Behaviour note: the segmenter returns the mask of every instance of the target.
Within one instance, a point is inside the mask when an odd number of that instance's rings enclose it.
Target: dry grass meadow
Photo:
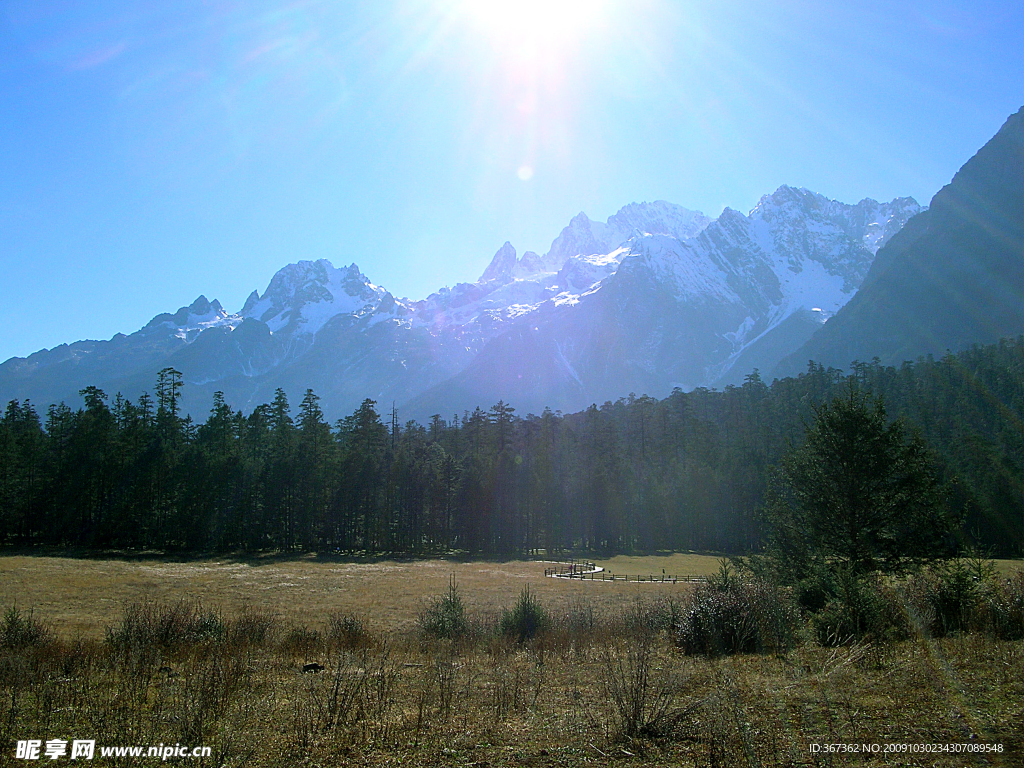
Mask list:
[[[445,591],[453,574],[471,613],[492,617],[513,603],[524,585],[529,584],[544,604],[554,610],[579,598],[591,601],[596,609],[610,613],[623,610],[639,597],[680,594],[688,588],[680,584],[593,583],[544,578],[544,568],[552,564],[539,561],[380,560],[352,562],[321,560],[314,557],[198,560],[177,562],[160,559],[75,559],[58,557],[0,556],[0,591],[5,603],[29,609],[64,635],[102,639],[105,628],[119,620],[125,603],[144,601],[174,602],[184,597],[200,601],[207,607],[231,616],[247,607],[268,611],[288,622],[317,627],[328,614],[340,612],[358,616],[375,632],[409,631],[428,602]],[[718,569],[719,557],[678,554],[664,557],[617,557],[597,563],[617,574],[646,577],[656,573],[706,575]]]
[[[681,654],[669,629],[692,595],[692,585],[544,579],[544,562],[379,561],[347,562],[308,558],[189,560],[0,556],[0,593],[6,613],[0,659],[0,764],[30,765],[13,757],[17,739],[96,739],[98,745],[210,745],[213,756],[169,761],[202,766],[694,766],[1024,766],[1024,642],[998,640],[975,633],[936,639],[923,633],[900,642],[861,641],[830,649],[804,637],[786,650],[711,658]],[[709,574],[718,568],[718,558],[680,554],[662,557],[611,559],[597,563],[618,575]],[[424,635],[418,620],[447,591],[453,575],[469,619],[470,629],[456,641]],[[536,637],[520,642],[497,632],[503,611],[513,607],[526,585],[551,619]],[[885,749],[949,744],[1001,745],[1002,751],[884,753]],[[879,744],[877,754],[813,751],[813,744]],[[304,674],[303,665],[316,662],[323,670]],[[156,757],[119,763],[154,764]]]

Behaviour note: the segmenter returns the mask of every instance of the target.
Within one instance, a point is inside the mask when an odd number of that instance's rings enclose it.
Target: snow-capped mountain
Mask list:
[[[247,409],[269,400],[280,386],[297,402],[307,387],[319,393],[326,413],[335,418],[350,412],[366,397],[398,406],[404,417],[425,418],[507,400],[522,412],[550,407],[569,411],[634,392],[662,396],[675,387],[713,386],[741,379],[755,364],[766,370],[799,347],[816,328],[850,299],[867,273],[877,249],[921,209],[911,198],[846,205],[805,190],[782,186],[745,215],[727,208],[717,219],[665,202],[629,204],[602,224],[581,213],[572,219],[542,256],[503,244],[477,281],[440,289],[423,300],[398,299],[363,275],[355,264],[337,269],[326,259],[293,263],[278,271],[263,294],[254,291],[239,312],[231,314],[203,296],[175,313],[159,315],[135,334],[60,346],[0,364],[0,399],[76,402],[78,389],[92,385],[133,398],[152,387],[157,370],[171,365],[183,372],[186,409],[203,416],[214,391],[222,390],[230,404]]]
[[[784,186],[761,200],[748,216],[729,209],[693,234],[640,231],[609,254],[569,257],[549,285],[550,298],[534,305],[518,304],[518,316],[455,377],[427,391],[408,404],[412,414],[459,411],[502,398],[521,409],[538,412],[545,407],[571,411],[631,393],[665,396],[673,389],[739,383],[755,366],[765,370],[800,345],[855,293],[880,246],[922,208],[912,199],[904,197],[885,204],[866,199],[853,207],[804,190]],[[585,231],[573,241],[593,250]],[[572,279],[584,265],[593,269],[580,280]],[[582,230],[578,216],[568,230]]]

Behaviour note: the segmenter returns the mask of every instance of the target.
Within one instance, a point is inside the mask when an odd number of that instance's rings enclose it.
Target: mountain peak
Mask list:
[[[254,289],[247,298],[239,314],[246,316],[253,306],[261,299],[258,290]]]
[[[810,191],[805,188],[782,184],[774,192],[762,196],[752,212],[758,210],[790,208],[794,207],[805,210],[826,205],[831,201],[824,196]]]
[[[624,240],[631,236],[648,234],[667,235],[683,240],[696,236],[714,220],[699,211],[694,211],[681,206],[661,200],[651,202],[631,203],[623,207],[613,216],[608,219],[607,226],[618,233]]]
[[[950,183],[937,192],[930,203],[935,217],[946,222],[960,220],[984,224],[986,231],[993,236],[1004,241],[1014,231],[1021,232],[1021,212],[1024,208],[1024,190],[1020,184],[1024,174],[1024,106],[1008,118],[1000,129],[954,176]]]
[[[315,261],[303,260],[285,266],[274,275],[262,297],[255,291],[247,301],[240,315],[266,322],[274,333],[288,326],[307,334],[315,334],[323,324],[336,315],[359,311],[369,305],[375,305],[386,291],[370,283],[355,263],[343,268],[335,268],[329,260],[321,258]]]
[[[498,250],[481,276],[478,282],[496,281],[503,284],[511,281],[513,272],[516,265],[516,250],[508,240]]]
[[[162,313],[156,316],[145,327],[153,327],[168,323],[180,328],[194,327],[203,324],[211,323],[226,318],[227,314],[218,300],[209,301],[202,293],[190,305],[181,307],[174,313]]]

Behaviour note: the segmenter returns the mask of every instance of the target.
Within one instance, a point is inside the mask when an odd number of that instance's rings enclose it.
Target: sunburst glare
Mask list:
[[[494,40],[518,45],[528,45],[543,41],[548,42],[571,42],[602,22],[605,12],[604,3],[599,0],[464,0],[462,7],[467,16],[489,36]]]

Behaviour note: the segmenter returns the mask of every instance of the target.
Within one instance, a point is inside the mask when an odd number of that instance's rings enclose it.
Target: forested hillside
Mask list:
[[[755,372],[740,387],[675,393],[663,400],[634,396],[575,414],[522,415],[500,402],[491,408],[420,425],[370,401],[334,425],[327,424],[312,390],[293,411],[284,394],[246,414],[231,409],[219,395],[202,425],[180,416],[181,378],[174,369],[162,371],[153,396],[133,402],[88,387],[82,408],[53,405],[42,415],[32,403],[11,401],[0,421],[0,539],[4,544],[175,550],[292,550],[424,554],[455,550],[500,555],[571,549],[610,552],[688,549],[746,552],[762,543],[758,515],[771,469],[802,438],[814,405],[854,387],[883,396],[890,417],[905,417],[935,452],[949,505],[964,515],[963,540],[1005,555],[1020,554],[1024,537],[1024,338],[898,368],[858,363],[850,376],[811,363],[801,376],[764,383]]]

